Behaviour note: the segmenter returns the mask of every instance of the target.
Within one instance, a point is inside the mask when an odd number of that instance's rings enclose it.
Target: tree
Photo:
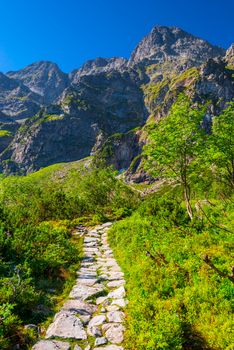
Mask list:
[[[229,186],[234,190],[234,102],[231,102],[229,106],[217,117],[213,118],[212,129],[212,141],[208,151],[211,162],[217,167],[217,171],[220,175],[222,180],[229,184]]]
[[[176,102],[172,107],[168,116],[162,119],[155,125],[150,133],[150,143],[146,148],[146,153],[148,161],[148,168],[150,168],[153,175],[158,176],[162,176],[170,180],[173,179],[181,184],[188,214],[191,220],[193,217],[193,212],[190,201],[190,189],[192,176],[195,170],[198,170],[198,156],[201,149],[201,145],[204,140],[204,131],[201,126],[205,112],[205,108],[201,107],[197,108],[193,107],[191,101],[182,93],[178,98]]]

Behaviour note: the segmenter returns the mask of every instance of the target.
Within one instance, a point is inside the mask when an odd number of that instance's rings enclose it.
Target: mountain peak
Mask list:
[[[89,60],[80,68],[71,72],[70,77],[73,83],[77,83],[77,82],[81,76],[88,75],[94,75],[102,73],[107,73],[111,71],[116,70],[120,71],[126,67],[127,65],[128,60],[124,58],[120,57],[118,57],[108,58],[98,57],[98,58],[91,60]]]
[[[56,99],[68,85],[68,78],[67,74],[63,73],[60,69],[57,64],[49,61],[39,61],[33,63],[18,71],[12,71],[7,73],[7,77],[13,78],[20,81],[32,91],[43,97],[46,104],[54,102]]]
[[[192,61],[197,65],[201,64],[209,58],[225,55],[225,50],[216,46],[212,45],[206,41],[190,34],[180,28],[176,27],[160,26],[155,26],[151,31],[139,44],[133,52],[130,59],[130,65],[138,64],[143,61],[145,63],[161,63],[169,59],[176,60],[180,59]]]

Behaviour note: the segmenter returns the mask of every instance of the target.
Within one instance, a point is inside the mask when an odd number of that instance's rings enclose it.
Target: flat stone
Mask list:
[[[79,345],[75,345],[74,350],[82,350],[82,349]]]
[[[96,348],[96,347],[92,350],[124,350],[123,347],[112,344],[113,345],[109,345],[102,347],[100,347]]]
[[[100,337],[102,336],[102,332],[100,328],[98,326],[94,326],[90,327],[88,325],[87,331],[88,335],[95,337]]]
[[[84,243],[97,242],[99,241],[99,239],[95,237],[87,237],[87,235],[84,239]]]
[[[97,346],[104,345],[108,343],[108,340],[104,337],[99,337],[101,338],[96,338],[95,342],[95,346]]]
[[[106,305],[106,310],[110,312],[111,311],[119,311],[120,307],[116,305],[108,305],[107,307]]]
[[[118,287],[119,287],[125,284],[125,281],[123,280],[117,280],[115,281],[111,281],[107,283],[107,285],[109,288]]]
[[[77,285],[82,284],[88,286],[93,286],[98,280],[97,278],[93,279],[95,278],[91,278],[85,277],[87,278],[78,278],[76,281]]]
[[[41,340],[32,347],[32,350],[70,350],[70,344],[67,342],[58,341],[54,340]]]
[[[121,311],[111,311],[107,313],[107,317],[109,322],[118,323],[124,322],[123,321],[125,317],[124,313]]]
[[[69,297],[72,299],[80,299],[84,301],[85,300],[91,297],[104,290],[106,288],[102,285],[97,285],[97,284],[91,287],[83,285],[84,284],[78,284],[80,285],[75,285],[70,293]]]
[[[88,327],[98,326],[103,324],[106,320],[106,316],[104,315],[97,315],[93,317],[90,321],[88,325]]]
[[[108,294],[108,297],[114,299],[119,299],[124,297],[126,293],[125,292],[125,288],[122,286],[120,287],[117,289],[116,289]]]
[[[87,339],[87,335],[84,329],[83,325],[81,321],[76,315],[77,314],[65,311],[59,311],[61,312],[57,313],[52,323],[49,327],[46,333],[46,338],[54,337],[67,338],[85,340]]]
[[[103,303],[104,301],[108,299],[108,297],[106,296],[104,297],[98,297],[96,300],[96,304],[99,305]]]
[[[116,280],[120,280],[118,279],[122,280],[124,278],[124,274],[121,272],[112,272],[109,278],[110,281]]]
[[[83,301],[74,299],[75,300],[68,300],[62,307],[62,309],[67,311],[74,312],[81,315],[91,315],[95,312],[97,311],[97,306],[93,304],[84,302]]]
[[[121,343],[124,339],[124,331],[125,329],[121,323],[112,323],[108,324],[104,324],[102,328],[102,329],[105,333],[105,335],[109,342],[115,343],[117,344]]]
[[[118,299],[114,299],[111,304],[112,305],[117,305],[121,307],[125,307],[126,305],[126,303],[124,299],[122,298]]]
[[[103,224],[102,223],[102,228],[110,227],[114,224],[111,222],[107,222]]]

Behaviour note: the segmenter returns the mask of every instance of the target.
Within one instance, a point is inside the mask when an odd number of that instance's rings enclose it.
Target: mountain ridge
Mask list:
[[[98,58],[87,61],[84,65],[68,74],[62,72],[56,63],[45,61],[36,62],[18,71],[0,75],[0,109],[3,118],[10,118],[14,124],[19,120],[28,119],[20,124],[14,137],[0,155],[2,171],[27,173],[56,162],[77,160],[92,154],[99,154],[107,139],[117,133],[125,134],[137,127],[143,128],[148,118],[152,117],[156,120],[166,115],[177,95],[183,90],[195,102],[204,102],[209,98],[212,102],[209,110],[208,125],[213,115],[220,112],[234,96],[232,71],[233,53],[233,46],[226,51],[184,31],[177,27],[156,26],[136,47],[129,60],[120,57],[106,58]],[[139,155],[141,146],[134,144],[140,137],[123,137],[126,146],[124,151],[118,150],[115,145],[115,152],[123,158],[123,154],[129,154],[128,160],[111,158],[113,164],[118,164],[118,169],[129,167],[134,157]],[[126,149],[128,139],[131,149]],[[6,113],[10,110],[10,116]],[[1,128],[5,127],[3,122]]]

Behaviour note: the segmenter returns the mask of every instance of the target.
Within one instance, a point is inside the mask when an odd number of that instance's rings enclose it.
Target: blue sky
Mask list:
[[[119,56],[128,57],[137,44],[151,29],[155,24],[178,26],[193,34],[204,38],[212,43],[227,48],[234,40],[234,25],[233,21],[234,5],[234,0],[198,0],[194,1],[176,0],[69,0],[0,0],[0,71],[17,70],[33,62],[41,60],[48,60],[56,62],[64,71],[68,72],[82,65],[86,60],[98,57],[106,57]]]

